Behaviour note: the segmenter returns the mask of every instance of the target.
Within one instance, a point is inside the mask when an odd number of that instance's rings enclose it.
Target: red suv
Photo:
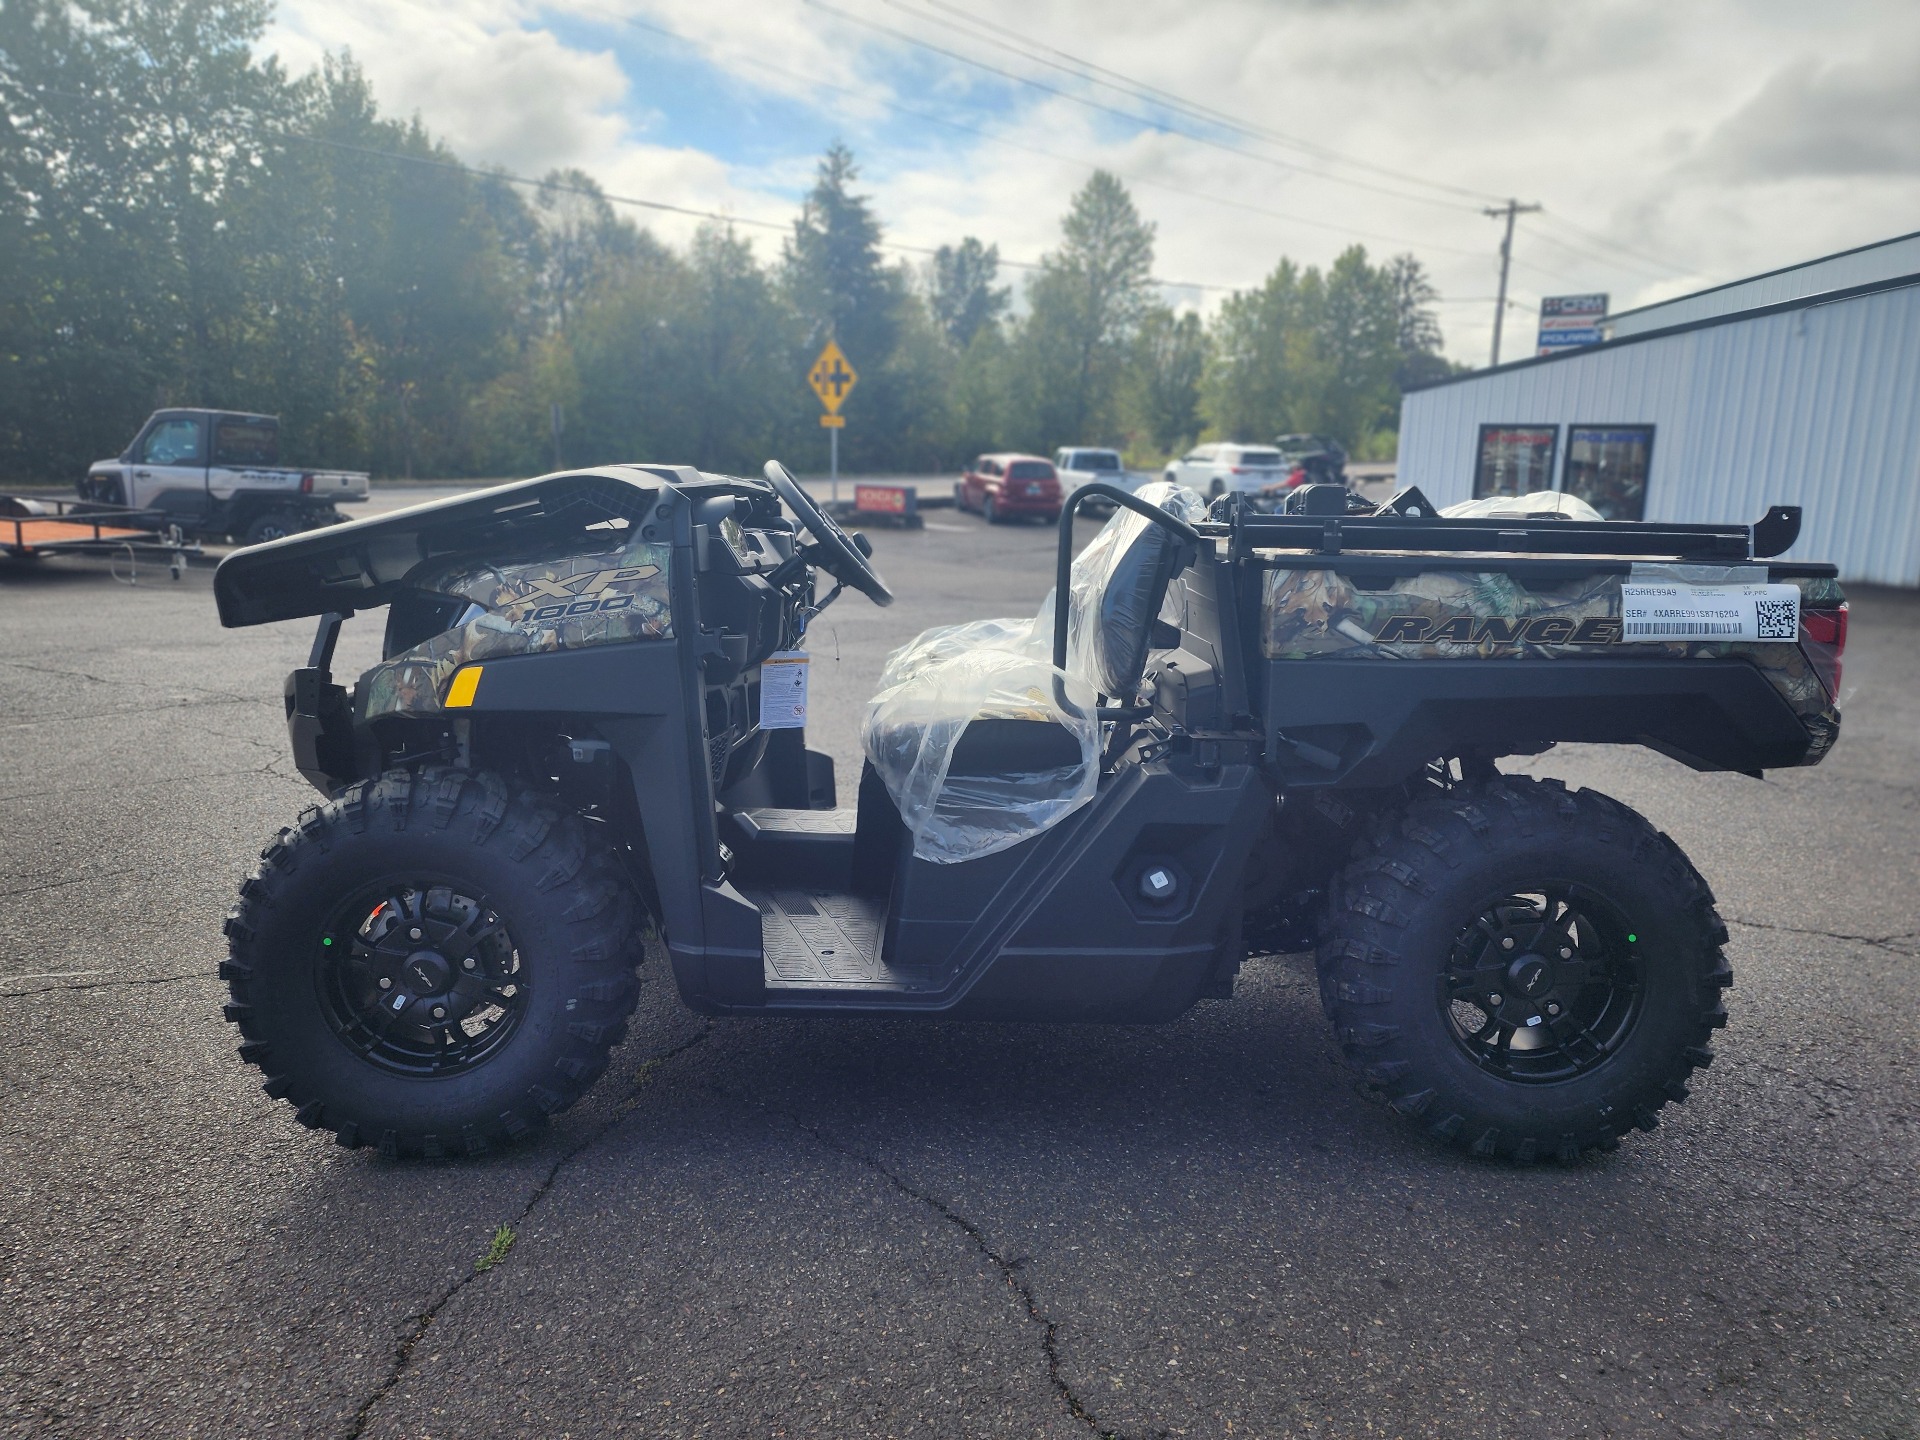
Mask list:
[[[1040,516],[1049,521],[1058,521],[1062,506],[1062,488],[1054,465],[1046,458],[1016,453],[982,454],[955,484],[955,503],[961,509],[978,511],[990,524],[1018,516]]]

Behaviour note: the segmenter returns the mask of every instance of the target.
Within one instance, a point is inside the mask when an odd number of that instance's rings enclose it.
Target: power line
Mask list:
[[[1537,229],[1532,232],[1533,238],[1553,246],[1571,256],[1616,270],[1626,270],[1644,277],[1664,279],[1677,272],[1660,269],[1645,263],[1605,255],[1595,250],[1582,247],[1552,234]]]
[[[336,141],[298,132],[284,132],[280,138],[299,140],[335,149],[461,173],[479,179],[505,182],[541,190],[584,195],[611,203],[674,213],[679,215],[784,232],[790,230],[790,223],[755,219],[605,191],[598,188],[518,175],[503,169],[471,166],[457,161],[432,158]],[[1153,283],[1166,288],[1226,292],[1247,288],[1153,277]],[[924,256],[934,256],[938,248],[881,240],[875,242],[876,248]],[[1042,262],[1001,258],[999,263],[1018,270],[1041,270]]]
[[[1182,129],[1039,81],[843,10],[819,0],[802,0],[803,4],[916,47],[1084,107],[1119,118],[1161,134],[1175,136],[1296,175],[1310,176],[1420,203],[1439,204],[1453,210],[1473,208],[1327,174]]]
[[[1134,184],[1344,236],[1371,239],[1474,258],[1483,252],[1436,244],[1291,214],[1163,181],[1126,173],[1083,157],[1070,155],[1015,140],[1000,134],[780,67],[746,54],[730,50],[729,59],[819,89],[877,103],[892,112],[967,133],[996,144],[1090,170],[1111,169]],[[609,21],[659,34],[684,44],[694,43],[667,27],[627,17],[589,5],[577,7],[605,16]],[[1246,287],[1199,287],[1223,289]]]
[[[1196,118],[1322,159],[1476,200],[1495,198],[1488,193],[1407,174],[1248,121],[1123,74],[1027,36],[1012,28],[970,14],[943,0],[916,0],[922,6],[954,16],[976,30],[993,33],[975,37],[1055,69],[1151,103],[1159,103]],[[1692,269],[1629,247],[1579,225],[1555,212],[1545,211],[1546,217],[1594,243],[1655,267],[1659,276],[1694,274]],[[891,8],[958,30],[952,22],[915,11],[903,0],[884,0]],[[1439,203],[1422,196],[1367,186],[1379,192],[1425,203]],[[1318,171],[1300,171],[1339,183],[1359,183]],[[1060,59],[1053,61],[1021,46],[1036,48]],[[1571,246],[1550,236],[1539,236],[1571,250]],[[995,34],[1022,42],[1017,45],[993,38]],[[1583,254],[1601,263],[1622,264]]]
[[[1056,71],[1258,141],[1301,151],[1318,160],[1344,164],[1395,179],[1446,191],[1478,201],[1492,197],[1390,170],[1316,145],[1195,102],[1026,37],[1011,29],[962,12],[937,0],[921,0],[932,8],[957,16],[973,27],[1022,41],[1015,45],[991,35],[968,35]],[[1251,158],[1335,183],[1348,185],[1405,200],[1471,212],[1475,206],[1358,181],[1247,151],[1240,147],[1224,147]],[[882,0],[889,6],[921,20],[928,20],[962,34],[969,33],[951,21],[912,9],[901,0]],[[1207,145],[1219,142],[1167,126],[1168,131]],[[1060,58],[1056,61],[1022,46],[1033,46]]]
[[[1691,276],[1700,273],[1691,267],[1681,266],[1626,246],[1605,236],[1581,226],[1555,211],[1545,210],[1544,214],[1549,223],[1559,224],[1594,243],[1658,266],[1663,270],[1673,274]]]

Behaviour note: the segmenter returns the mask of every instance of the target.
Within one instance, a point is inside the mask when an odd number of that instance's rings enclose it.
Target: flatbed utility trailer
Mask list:
[[[14,559],[37,560],[56,556],[145,557],[163,559],[174,579],[180,578],[188,556],[202,553],[199,544],[187,542],[162,512],[35,497],[0,495],[0,552]]]
[[[1778,506],[1753,527],[1441,518],[1415,490],[1361,513],[1341,486],[1304,487],[1281,515],[1167,486],[1081,486],[1062,508],[1054,602],[1040,617],[935,628],[894,654],[866,713],[857,799],[840,805],[830,760],[805,745],[802,669],[807,625],[845,587],[891,602],[870,555],[771,461],[762,481],[662,465],[611,466],[519,482],[236,552],[214,579],[224,625],[318,618],[312,651],[283,692],[295,764],[325,798],[270,843],[227,920],[229,1006],[243,1055],[305,1124],[396,1155],[481,1154],[580,1098],[625,1031],[648,938],[689,1008],[710,1016],[1165,1022],[1203,999],[1230,999],[1247,954],[1312,950],[1339,1046],[1378,1094],[1436,1138],[1487,1157],[1571,1159],[1654,1123],[1708,1062],[1731,974],[1711,890],[1670,839],[1616,800],[1496,766],[1570,740],[1645,745],[1701,769],[1747,772],[1819,762],[1835,742],[1847,609],[1832,565],[1777,559],[1798,535],[1799,511]],[[386,610],[384,658],[349,688],[330,673],[341,625],[365,610]],[[1076,556],[1073,514],[1085,502],[1112,503],[1116,517]]]

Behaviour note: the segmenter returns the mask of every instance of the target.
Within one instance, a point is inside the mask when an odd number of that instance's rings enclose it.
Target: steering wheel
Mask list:
[[[781,498],[815,540],[820,550],[819,564],[837,580],[861,592],[878,605],[884,607],[893,603],[893,594],[868,559],[866,553],[798,484],[787,469],[778,460],[768,460],[763,472]]]

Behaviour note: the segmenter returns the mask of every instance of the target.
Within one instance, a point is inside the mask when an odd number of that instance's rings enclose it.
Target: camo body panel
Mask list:
[[[1619,621],[1621,573],[1594,573],[1566,583],[1525,588],[1504,572],[1439,570],[1395,578],[1386,589],[1359,589],[1351,578],[1329,569],[1271,569],[1265,573],[1261,627],[1262,654],[1269,660],[1339,657],[1386,659],[1586,658],[1624,655],[1686,659],[1739,657],[1757,666],[1806,727],[1812,742],[1803,764],[1816,764],[1837,740],[1840,713],[1797,643],[1724,641],[1622,642],[1616,638],[1574,641],[1582,626],[1597,621]],[[1451,622],[1456,630],[1477,632],[1462,639],[1381,641],[1375,638],[1390,619],[1419,616],[1437,630]],[[1802,607],[1833,607],[1845,598],[1836,579],[1787,580],[1800,590]],[[1505,638],[1508,628],[1524,630],[1540,618],[1565,621],[1566,640],[1551,641]],[[1484,627],[1487,620],[1523,622],[1518,626]]]
[[[611,551],[580,553],[574,541],[566,550],[499,568],[466,561],[420,572],[408,580],[413,587],[472,602],[486,612],[372,668],[362,676],[357,691],[362,717],[439,712],[448,680],[464,664],[512,656],[672,637],[669,545],[636,540]],[[559,606],[582,609],[590,599],[597,605],[589,614],[542,614]]]

